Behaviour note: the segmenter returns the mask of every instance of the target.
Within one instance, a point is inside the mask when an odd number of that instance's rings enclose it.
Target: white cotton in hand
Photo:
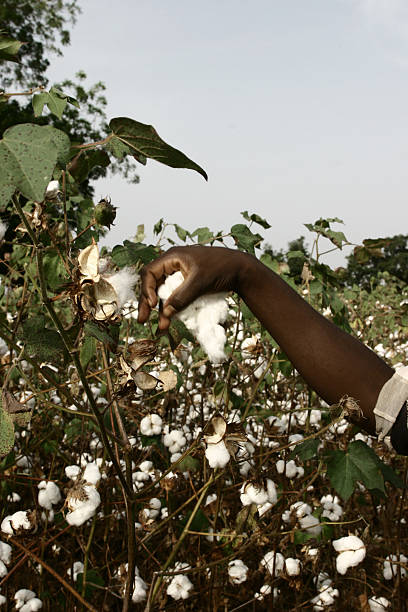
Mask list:
[[[228,305],[226,299],[227,293],[217,293],[202,296],[198,298],[186,308],[176,315],[186,326],[197,339],[209,358],[214,363],[220,363],[226,359],[224,348],[226,340],[226,334],[224,329],[221,324],[225,321],[228,315]],[[184,275],[179,271],[167,277],[166,281],[159,287],[158,294],[160,298],[164,301],[184,282]]]

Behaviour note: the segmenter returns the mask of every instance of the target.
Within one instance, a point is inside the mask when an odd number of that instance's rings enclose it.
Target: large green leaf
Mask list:
[[[107,347],[111,352],[115,352],[116,350],[119,338],[119,330],[120,326],[113,324],[108,324],[98,323],[91,321],[87,321],[84,326],[85,342],[88,335],[98,340],[107,346]],[[81,358],[82,360],[82,353]]]
[[[254,248],[264,239],[258,234],[254,234],[249,228],[249,227],[243,224],[237,224],[232,227],[231,228],[230,232],[234,239],[239,249],[241,249],[253,254],[255,253]]]
[[[44,198],[46,189],[57,163],[63,166],[67,163],[70,149],[70,142],[68,137],[65,133],[50,126],[40,126],[32,124],[18,124],[6,130],[0,143],[0,208],[7,204],[16,189],[20,191],[27,199],[41,202]]]
[[[158,253],[157,248],[151,245],[146,245],[142,243],[137,243],[125,239],[123,246],[119,245],[115,246],[112,251],[111,256],[116,265],[120,267],[139,264],[140,262],[144,264],[148,263],[157,257]]]
[[[68,356],[62,338],[58,332],[47,328],[45,324],[45,317],[42,315],[29,318],[23,323],[20,338],[24,342],[24,347],[28,355],[42,361],[47,361],[54,362]]]
[[[344,500],[348,500],[354,490],[357,481],[361,482],[369,489],[377,489],[384,493],[384,480],[382,470],[379,464],[379,460],[376,454],[368,445],[361,441],[353,441],[345,452],[340,450],[334,451],[327,462],[327,473],[330,479],[332,485]]]
[[[12,61],[18,63],[19,59],[16,57],[19,50],[23,43],[19,41],[10,38],[2,35],[0,35],[0,60]]]
[[[144,124],[125,117],[113,118],[109,125],[113,134],[107,145],[114,155],[120,158],[130,153],[143,161],[143,158],[150,158],[174,168],[185,168],[195,170],[207,180],[207,174],[200,166],[186,156],[185,154],[169,145],[164,141],[160,137],[153,126]]]
[[[69,103],[79,108],[79,105],[76,99],[71,97],[55,87],[52,87],[49,92],[42,92],[33,96],[32,103],[35,116],[41,116],[44,106],[47,105],[51,113],[61,119],[64,111],[68,103]]]

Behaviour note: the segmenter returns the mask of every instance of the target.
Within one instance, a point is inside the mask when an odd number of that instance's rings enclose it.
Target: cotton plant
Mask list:
[[[46,510],[52,511],[53,505],[57,505],[61,500],[62,496],[59,487],[52,481],[41,481],[38,485],[39,492],[38,495],[38,504]]]
[[[332,544],[335,550],[339,553],[336,559],[336,569],[340,574],[344,575],[350,567],[354,567],[360,564],[366,556],[366,548],[361,539],[356,536],[351,535],[333,541]]]
[[[191,594],[194,588],[193,584],[188,577],[187,574],[177,574],[171,579],[170,583],[167,587],[166,593],[177,601],[181,599],[187,599]],[[190,566],[186,563],[178,562],[175,565],[175,571],[189,569]]]
[[[226,300],[227,293],[217,293],[202,296],[198,298],[191,304],[176,315],[186,326],[189,330],[197,339],[210,360],[215,364],[223,362],[226,358],[224,347],[226,342],[226,334],[225,330],[221,324],[227,319],[228,313],[228,304]],[[158,295],[161,300],[165,301],[184,281],[184,276],[180,270],[167,277],[165,281],[158,289]]]
[[[78,286],[74,294],[74,301],[82,312],[98,321],[108,321],[115,318],[120,312],[124,304],[135,298],[133,289],[137,279],[137,274],[129,268],[124,268],[114,273],[110,274],[105,260],[100,260],[98,245],[94,242],[79,252],[78,259]]]

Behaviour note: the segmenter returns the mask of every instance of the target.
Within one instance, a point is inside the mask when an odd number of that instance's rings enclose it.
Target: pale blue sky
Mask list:
[[[52,81],[72,76],[78,69],[86,70],[90,83],[100,79],[107,84],[108,117],[127,116],[155,126],[162,138],[186,153],[209,172],[208,184],[195,172],[167,168],[153,161],[140,169],[141,184],[131,186],[118,176],[100,182],[96,188],[97,196],[108,194],[119,208],[116,225],[109,234],[110,245],[132,236],[140,222],[149,230],[160,217],[190,229],[205,225],[219,231],[241,221],[240,212],[246,209],[266,217],[273,226],[266,234],[268,242],[279,248],[302,233],[309,236],[302,224],[323,216],[337,216],[345,220],[345,233],[354,243],[368,237],[408,233],[408,2],[404,0],[211,0],[143,0],[135,1],[81,0],[82,12],[72,34],[72,43],[61,59],[55,59],[50,74]]]

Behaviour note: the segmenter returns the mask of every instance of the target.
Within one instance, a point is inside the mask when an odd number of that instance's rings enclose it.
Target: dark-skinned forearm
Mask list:
[[[253,313],[274,338],[308,384],[328,403],[335,403],[344,395],[352,396],[359,403],[364,415],[361,425],[372,434],[375,430],[375,421],[373,410],[380,390],[393,373],[392,369],[369,349],[356,339],[339,328],[316,311],[286,283],[277,275],[253,257],[248,256],[239,276],[239,294]]]

